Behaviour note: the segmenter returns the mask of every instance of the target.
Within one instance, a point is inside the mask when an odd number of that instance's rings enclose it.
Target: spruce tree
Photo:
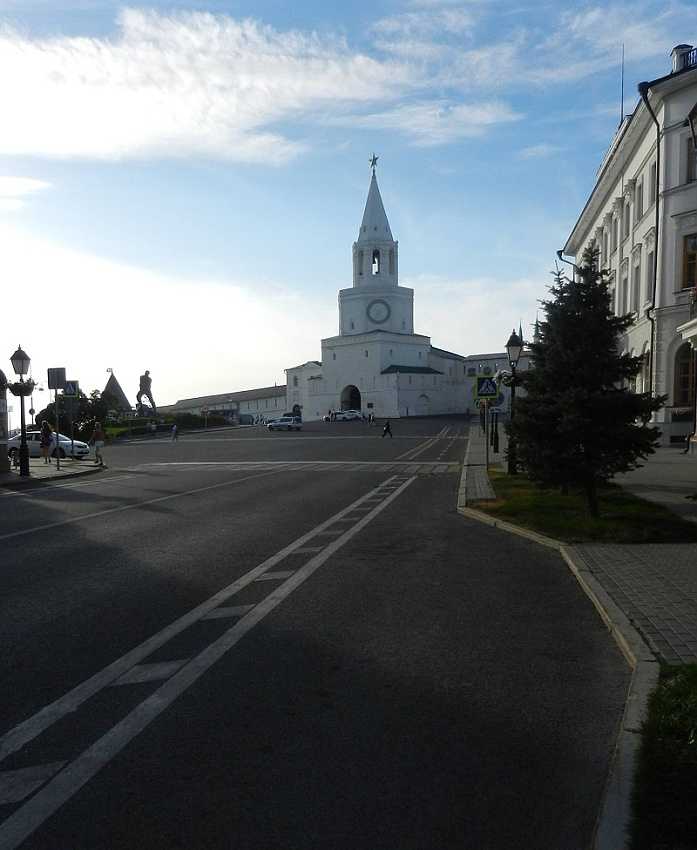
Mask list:
[[[546,318],[540,323],[539,340],[531,345],[531,367],[517,378],[527,393],[517,398],[512,431],[519,461],[531,479],[545,485],[580,488],[584,491],[590,516],[598,516],[598,487],[618,473],[636,468],[658,445],[659,430],[649,425],[652,413],[661,407],[666,398],[631,392],[627,384],[642,368],[643,358],[618,353],[619,338],[633,322],[631,314],[618,317],[612,312],[607,273],[598,269],[598,249],[587,249],[574,280],[556,272],[550,300],[543,303]]]

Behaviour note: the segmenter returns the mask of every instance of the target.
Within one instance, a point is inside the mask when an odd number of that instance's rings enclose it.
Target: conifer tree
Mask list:
[[[587,249],[574,280],[556,272],[550,300],[543,303],[546,318],[540,323],[539,340],[530,346],[532,355],[529,371],[519,374],[519,382],[527,392],[517,399],[512,431],[516,443],[518,459],[531,479],[545,485],[580,488],[584,491],[590,516],[598,516],[598,487],[618,473],[635,468],[658,446],[659,430],[649,425],[652,413],[661,407],[666,398],[631,392],[627,384],[642,368],[643,358],[618,353],[619,338],[633,322],[631,314],[618,317],[613,314],[606,272],[598,269],[598,249]]]

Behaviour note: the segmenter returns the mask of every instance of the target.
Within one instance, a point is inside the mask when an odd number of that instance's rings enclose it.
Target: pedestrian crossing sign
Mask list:
[[[480,377],[477,377],[477,399],[488,399],[495,400],[498,396],[498,390],[495,379],[489,376],[484,376]]]
[[[79,393],[79,388],[78,381],[67,380],[65,383],[64,391],[63,395],[66,397],[78,397]]]

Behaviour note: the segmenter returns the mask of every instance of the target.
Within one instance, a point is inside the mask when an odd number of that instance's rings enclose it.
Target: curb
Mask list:
[[[87,467],[74,472],[59,473],[49,478],[43,477],[34,477],[20,478],[20,476],[13,473],[7,473],[13,476],[11,480],[4,481],[0,478],[0,487],[10,488],[8,489],[22,488],[31,484],[44,483],[51,483],[56,481],[81,477],[87,475],[92,475],[98,472],[104,471],[105,467],[95,466],[91,467]]]
[[[622,610],[616,604],[595,577],[583,558],[572,546],[521,527],[492,517],[481,511],[460,504],[460,498],[464,496],[461,479],[457,511],[464,516],[557,550],[600,616],[623,655],[632,673],[619,730],[611,760],[600,809],[594,831],[592,850],[628,850],[628,829],[631,811],[631,797],[637,753],[640,743],[640,729],[646,714],[648,698],[658,681],[660,665],[653,653]]]

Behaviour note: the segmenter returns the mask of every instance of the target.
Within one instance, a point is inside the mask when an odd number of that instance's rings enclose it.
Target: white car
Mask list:
[[[294,430],[300,431],[302,427],[301,420],[297,417],[286,417],[284,416],[268,424],[267,427],[269,431],[280,430],[285,430],[289,431]]]
[[[337,411],[335,415],[335,421],[346,421],[359,420],[363,417],[358,411],[352,410],[343,410],[341,411]]]
[[[88,456],[90,452],[89,446],[85,442],[77,440],[73,441],[63,434],[59,434],[58,450],[55,445],[55,434],[51,454],[54,458],[58,452],[60,458],[71,456],[78,460]],[[41,431],[28,431],[26,436],[29,453],[29,457],[41,457]],[[18,458],[22,435],[18,434],[8,440],[8,456],[14,457],[15,452]]]

